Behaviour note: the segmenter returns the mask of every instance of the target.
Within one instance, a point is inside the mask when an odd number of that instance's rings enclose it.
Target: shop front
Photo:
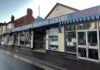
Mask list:
[[[31,35],[32,35],[31,31],[22,31],[22,33],[21,31],[19,35],[20,37],[20,42],[19,40],[20,47],[31,47]]]
[[[83,22],[75,24],[67,25],[66,25],[65,29],[66,27],[65,32],[65,38],[66,36],[65,43],[65,52],[73,54],[77,54],[77,57],[83,59],[96,61],[99,60],[99,48],[100,44],[99,46],[100,33],[98,25],[99,27],[99,21],[89,21],[87,22]]]

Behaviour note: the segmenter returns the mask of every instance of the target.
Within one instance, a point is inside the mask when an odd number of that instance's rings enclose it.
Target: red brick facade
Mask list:
[[[33,14],[32,9],[29,9],[28,7],[27,11],[27,15],[24,16],[20,18],[15,20],[15,27],[23,26],[24,25],[29,24],[34,21],[34,17],[31,15]]]

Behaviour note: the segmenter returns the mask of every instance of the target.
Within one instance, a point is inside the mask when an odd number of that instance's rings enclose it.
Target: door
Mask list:
[[[87,38],[86,34],[87,35],[86,31],[78,31],[77,34],[77,41],[78,39],[77,44],[78,50],[77,48],[78,53],[79,54],[77,54],[79,58],[87,58],[87,46],[86,48],[87,44],[86,46],[87,41],[86,37]]]
[[[83,31],[85,30],[79,30],[81,31],[77,31],[77,42],[78,40],[77,47],[78,47],[77,50],[78,54],[77,52],[78,58],[80,58],[92,60],[98,60],[98,40],[99,38],[98,37],[97,30],[87,30]]]
[[[46,35],[45,30],[40,29],[42,30],[40,30],[36,29],[38,30],[34,31],[34,49],[45,49],[46,43],[45,44],[46,39]]]
[[[98,39],[99,39],[97,35],[97,31],[93,30],[95,31],[89,31],[87,32],[88,40],[88,58],[93,59],[99,60],[98,59]]]

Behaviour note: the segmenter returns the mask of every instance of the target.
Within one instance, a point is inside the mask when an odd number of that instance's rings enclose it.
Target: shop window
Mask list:
[[[49,36],[49,41],[58,41],[58,36]]]
[[[90,23],[86,23],[86,28],[89,29],[93,29],[97,28],[97,23],[95,22],[88,22]]]
[[[96,49],[89,49],[89,58],[94,59],[98,59],[98,50]]]
[[[78,32],[78,45],[86,45],[86,36],[85,32]]]
[[[49,31],[48,35],[49,33],[49,50],[57,51],[58,49],[58,32],[59,32],[58,28],[52,28],[50,29],[49,29],[48,33]]]
[[[30,43],[31,37],[31,33],[27,32],[24,32],[20,33],[20,43],[22,46],[29,47],[31,42]]]
[[[84,48],[78,48],[78,55],[81,57],[86,57],[86,49]]]
[[[49,50],[58,51],[58,45],[49,45]]]
[[[57,28],[52,28],[48,30],[48,34],[51,35],[57,35],[59,33],[59,29]]]
[[[67,31],[74,30],[76,30],[76,25],[68,25],[65,27]]]
[[[95,22],[86,22],[88,23],[84,22],[86,23],[79,23],[77,26],[78,31],[79,30],[86,29],[93,29],[97,28],[97,23]]]
[[[85,24],[83,23],[79,24],[78,23],[77,28],[78,30],[85,29]]]
[[[76,52],[76,32],[67,32],[66,35],[66,44],[65,51],[74,52]]]
[[[14,44],[17,45],[18,43],[18,36],[16,35],[14,35]]]
[[[49,36],[49,50],[57,51],[58,49],[58,36]]]
[[[90,31],[92,32],[88,32],[88,40],[89,46],[97,46],[97,31]]]

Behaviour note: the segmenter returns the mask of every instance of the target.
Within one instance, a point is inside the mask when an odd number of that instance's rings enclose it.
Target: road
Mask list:
[[[35,66],[25,62],[17,59],[13,57],[12,56],[5,53],[5,51],[1,50],[0,51],[0,70],[44,70],[42,69],[41,69]]]

